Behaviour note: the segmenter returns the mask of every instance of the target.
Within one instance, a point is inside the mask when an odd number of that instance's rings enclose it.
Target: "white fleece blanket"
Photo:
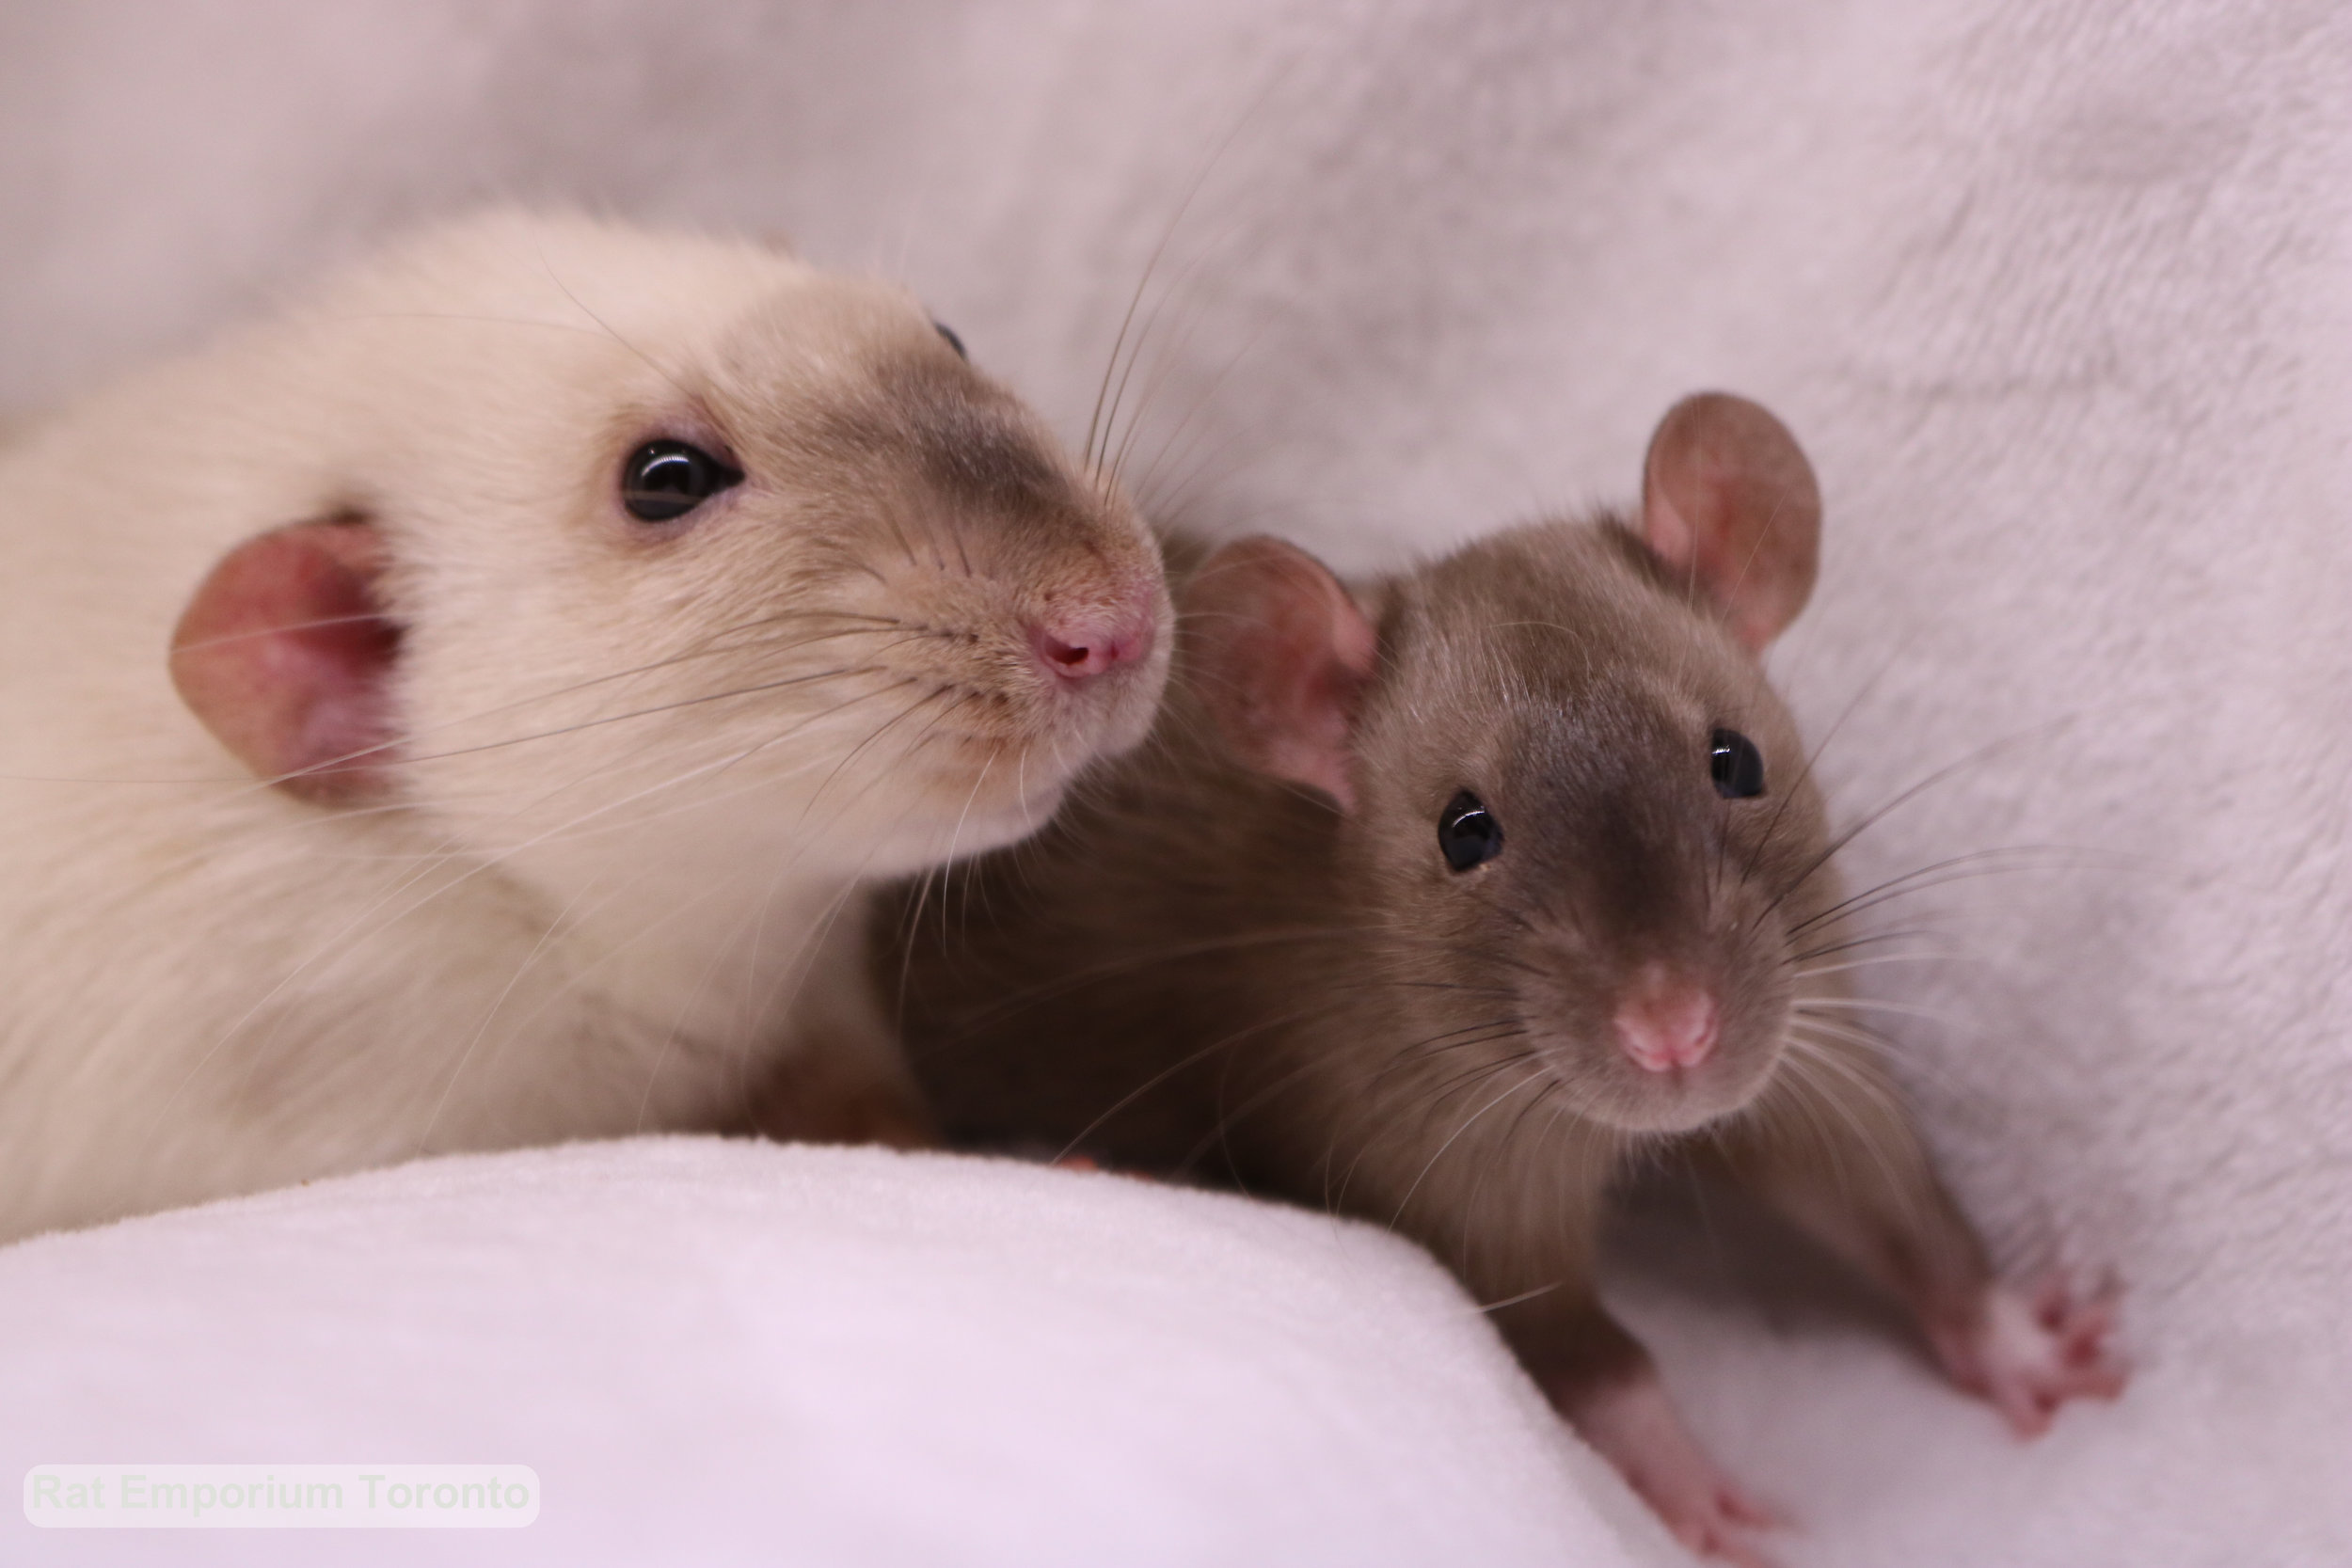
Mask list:
[[[1777,660],[1850,821],[1964,759],[1854,841],[1851,873],[1867,882],[1991,847],[2035,847],[2018,868],[1883,906],[1921,959],[1866,971],[1953,1180],[2011,1265],[2116,1272],[2139,1373],[2125,1399],[2020,1449],[1879,1338],[1724,1293],[1632,1279],[1618,1291],[1705,1437],[1805,1523],[1783,1557],[1825,1564],[2329,1563],[2352,1560],[2352,1037],[2344,1022],[2352,784],[2352,13],[2332,0],[1682,5],[1187,0],[1183,5],[905,3],[886,7],[247,0],[201,9],[101,3],[0,12],[0,404],[32,404],[167,345],[403,221],[491,196],[550,196],[796,236],[814,257],[907,274],[976,350],[1081,436],[1115,333],[1156,246],[1131,474],[1159,507],[1214,529],[1277,528],[1355,567],[1549,507],[1629,494],[1646,428],[1678,392],[1717,384],[1759,396],[1807,441],[1828,498],[1827,577]],[[1610,1560],[1504,1369],[1468,1348],[1422,1276],[1368,1241],[1304,1247],[1295,1215],[1184,1270],[1084,1252],[1088,1228],[1242,1211],[1101,1184],[1028,1224],[1014,1198],[1060,1177],[925,1163],[920,1180],[811,1159],[792,1178],[832,1259],[924,1204],[986,1206],[1031,1280],[1066,1269],[1181,1284],[1202,1310],[1136,1325],[1127,1286],[1065,1294],[1056,1319],[1134,1391],[1182,1355],[1221,1392],[1180,1443],[1136,1393],[1073,1438],[1049,1379],[1009,1376],[988,1486],[949,1449],[893,1449],[879,1433],[973,1418],[937,1366],[878,1355],[809,1429],[868,1434],[827,1447],[825,1505],[863,1521],[891,1498],[991,1540],[990,1487],[1071,1512],[1069,1551],[1120,1516],[1070,1479],[1089,1455],[1123,1478],[1121,1558],[1280,1559],[1305,1535],[1419,1552],[1422,1528],[1559,1528],[1561,1560]],[[628,1493],[628,1470],[787,1422],[727,1335],[629,1340],[633,1292],[607,1316],[552,1227],[514,1243],[515,1293],[480,1293],[425,1221],[444,1177],[419,1173],[22,1250],[0,1272],[11,1391],[40,1364],[98,1365],[80,1316],[197,1349],[213,1282],[289,1275],[294,1234],[341,1252],[403,1191],[415,1199],[341,1328],[495,1370],[499,1344],[564,1393],[582,1472],[601,1544],[707,1528]],[[1272,1259],[1307,1297],[1375,1275],[1422,1304],[1389,1314],[1395,1354],[1358,1358],[1242,1321]],[[157,1371],[152,1455],[208,1416],[213,1370]],[[1196,1457],[1232,1441],[1298,1469],[1301,1507]],[[248,1433],[323,1431],[340,1406],[284,1381]],[[81,1441],[73,1410],[8,1401],[11,1449]],[[569,1153],[536,1170],[573,1172],[591,1213],[634,1189]],[[912,1244],[868,1276],[906,1311],[929,1254]],[[259,1367],[316,1354],[244,1334],[227,1305],[215,1332]],[[728,1267],[716,1224],[675,1237],[710,1272]],[[945,1296],[914,1344],[968,1345]],[[842,1524],[843,1560],[913,1546]],[[1461,1372],[1444,1391],[1382,1382],[1419,1367]],[[483,1370],[479,1420],[516,1416]],[[971,1254],[942,1246],[939,1279],[975,1277]],[[692,1389],[728,1412],[697,1427]]]
[[[543,1488],[538,1520],[516,1531],[35,1530],[21,1512],[0,1526],[0,1561],[120,1564],[518,1563],[1069,1564],[1545,1564],[1567,1544],[1597,1568],[1669,1560],[1662,1539],[1595,1458],[1576,1449],[1453,1281],[1417,1250],[1374,1228],[1215,1195],[1004,1162],[676,1138],[442,1160],[0,1250],[0,1463],[11,1479],[41,1463],[453,1464],[530,1465]]]

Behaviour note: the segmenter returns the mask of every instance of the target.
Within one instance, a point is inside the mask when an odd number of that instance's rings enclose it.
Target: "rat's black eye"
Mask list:
[[[622,476],[621,498],[626,508],[633,517],[645,522],[665,522],[680,517],[712,496],[742,482],[744,475],[694,446],[671,438],[645,442],[628,456]]]
[[[1727,799],[1751,799],[1766,793],[1764,765],[1759,751],[1749,738],[1736,731],[1719,728],[1712,732],[1710,743],[1710,775],[1718,794]]]
[[[1441,811],[1438,827],[1438,843],[1451,870],[1463,873],[1499,855],[1504,839],[1500,824],[1476,797],[1466,790],[1457,793]]]
[[[940,336],[954,351],[960,357],[969,363],[969,356],[964,344],[957,333],[943,324],[933,322],[933,326]]]

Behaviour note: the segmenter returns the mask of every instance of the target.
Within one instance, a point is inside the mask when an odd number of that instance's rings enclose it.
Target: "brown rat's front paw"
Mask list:
[[[1787,1516],[1748,1494],[1724,1474],[1691,1434],[1655,1375],[1643,1375],[1554,1397],[1580,1434],[1613,1465],[1677,1538],[1696,1553],[1746,1568],[1772,1568],[1772,1561],[1750,1539],[1756,1530],[1787,1527]]]
[[[2048,1428],[2058,1406],[2072,1398],[2114,1399],[2123,1388],[2128,1370],[2111,1341],[2115,1317],[2113,1290],[2078,1297],[2063,1279],[2052,1277],[2029,1293],[2011,1286],[1994,1283],[1965,1320],[1930,1328],[1930,1338],[1948,1374],[1957,1385],[1992,1402],[2021,1437],[2038,1436]]]

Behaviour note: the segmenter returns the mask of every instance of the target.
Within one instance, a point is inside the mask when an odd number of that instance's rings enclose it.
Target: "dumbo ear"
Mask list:
[[[1820,500],[1812,467],[1786,426],[1760,405],[1728,393],[1709,392],[1686,398],[1668,412],[1652,437],[1645,462],[1642,532],[1650,548],[1677,576],[1692,582],[1715,605],[1734,636],[1753,652],[1759,652],[1790,624],[1807,601],[1818,574]]]
[[[1184,594],[1184,614],[1197,635],[1199,684],[1228,745],[1243,763],[1256,770],[1322,790],[1346,810],[1354,808],[1349,736],[1362,690],[1374,672],[1377,638],[1362,611],[1328,570],[1306,552],[1275,538],[1252,537],[1223,546],[1196,574]]]
[[[362,520],[334,520],[294,525],[264,533],[237,546],[213,569],[189,602],[172,636],[169,670],[186,706],[256,776],[305,800],[350,804],[379,797],[389,787],[393,728],[388,686],[399,648],[400,630],[383,612],[374,589],[387,557],[378,531]]]

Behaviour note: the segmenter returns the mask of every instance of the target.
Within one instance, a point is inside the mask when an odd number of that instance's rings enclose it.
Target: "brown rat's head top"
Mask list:
[[[1168,610],[1154,546],[1125,502],[1089,474],[900,288],[820,271],[766,246],[644,232],[580,219],[498,215],[440,232],[350,277],[259,340],[253,456],[301,472],[312,494],[293,515],[266,516],[195,593],[174,644],[174,677],[192,709],[254,773],[312,800],[427,808],[476,847],[540,861],[643,856],[647,832],[681,862],[731,868],[787,848],[806,875],[892,874],[1019,836],[1049,816],[1077,768],[1145,733],[1166,668]]]
[[[1804,604],[1815,573],[1820,503],[1808,467],[1786,430],[1756,405],[1717,394],[1678,404],[1653,438],[1639,530],[1610,522],[1521,527],[1376,586],[1377,628],[1312,561],[1264,540],[1230,546],[1196,580],[1205,607],[1242,631],[1215,641],[1206,689],[1229,691],[1218,715],[1235,749],[1262,768],[1322,789],[1340,803],[1344,892],[1374,917],[1370,960],[1401,985],[1379,989],[1413,1039],[1440,1041],[1449,1072],[1537,1064],[1581,1115],[1630,1132],[1685,1130],[1736,1110],[1758,1094],[1783,1048],[1803,922],[1827,903],[1823,812],[1791,719],[1764,679],[1756,657]]]

